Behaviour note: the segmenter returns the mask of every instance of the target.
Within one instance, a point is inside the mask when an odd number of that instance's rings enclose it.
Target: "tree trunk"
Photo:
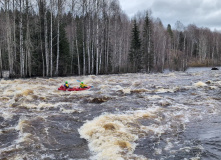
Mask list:
[[[110,41],[109,43],[110,39],[110,30],[109,32],[110,26],[110,18],[108,18],[108,22],[107,27],[108,25],[107,30],[107,45],[106,50],[107,48],[106,55],[106,65],[105,69],[106,73],[108,73],[109,59],[109,49]]]
[[[42,38],[40,38],[41,44],[40,43],[41,47],[42,59],[42,63],[43,71],[42,76],[45,77],[45,64],[44,60],[43,47],[43,43],[42,45],[43,41],[42,43]]]
[[[94,40],[96,39],[95,36],[95,32],[94,34],[95,31],[96,30],[92,29],[92,37],[93,41],[92,39],[91,50],[91,74],[92,74],[96,73],[94,71],[94,60],[95,62],[94,57]],[[94,21],[92,21],[92,26],[94,26]]]
[[[98,38],[99,34],[98,36],[99,32],[99,25],[98,10],[98,0],[97,0],[96,13],[97,22],[96,27],[97,25],[96,30],[96,75],[98,75],[98,71],[99,71],[98,69],[99,65],[98,67],[99,61],[99,36]]]
[[[47,20],[47,16],[46,18],[47,14],[47,5],[45,0],[44,2],[44,10],[45,8],[44,13],[44,34],[45,38],[44,36],[45,40],[45,55],[46,59],[45,57],[46,61],[46,75],[48,78],[49,74],[49,58],[48,43],[48,31]]]
[[[12,48],[11,43],[12,45],[11,33],[12,35],[11,30],[11,28],[9,16],[8,10],[9,12],[9,1],[5,0],[5,5],[6,21],[6,27],[7,43],[8,58],[9,66],[9,77],[10,75],[10,78],[13,73],[13,61]]]
[[[91,72],[90,65],[91,65],[90,62],[91,64],[90,57],[90,33],[91,35],[90,30],[91,32],[90,28],[91,26],[89,25],[91,25],[90,21],[91,23],[90,19],[91,21],[90,15],[91,14],[88,15],[88,22],[89,20],[88,24],[89,22],[88,26],[87,39],[87,43],[88,57],[88,71],[89,75]],[[89,6],[90,8],[91,4],[90,2],[92,1],[89,1]],[[91,13],[90,10],[89,8],[89,13],[90,13]]]
[[[220,57],[219,50],[219,43],[217,39],[216,44],[216,51],[218,58],[217,59],[217,63],[218,61],[220,66],[221,55]]]
[[[59,63],[59,54],[60,50],[59,52],[60,37],[60,20],[61,6],[61,2],[62,4],[61,0],[58,0],[58,8],[57,23],[57,55],[56,64],[56,68],[55,75],[58,75]]]
[[[1,45],[0,47],[0,78],[2,78],[2,58],[1,49]]]
[[[29,5],[28,0],[26,0],[26,8],[27,12],[26,10],[27,18],[27,24],[26,39],[26,50],[27,54],[25,55],[27,55],[26,62],[27,60],[26,68],[27,66],[26,73],[27,71],[30,78],[32,73],[31,71],[32,71],[31,65],[32,67],[31,60],[31,49],[30,51],[31,43],[30,33],[29,22],[29,16],[28,16],[29,14],[28,9]]]
[[[20,76],[23,77],[25,76],[24,68],[25,62],[24,50],[23,45],[24,44],[23,39],[23,19],[22,17],[24,2],[23,0],[20,0],[20,23],[19,27],[20,33]]]
[[[92,43],[92,47],[91,51],[92,50],[91,57],[92,61],[91,64],[91,74],[94,74],[94,43]],[[94,32],[94,31],[93,30],[93,32]],[[94,33],[93,34],[94,36]],[[93,36],[92,35],[92,37],[93,37]]]
[[[100,50],[99,54],[100,52],[99,57],[99,61],[98,68],[99,66],[98,73],[101,73],[101,69],[102,65],[101,66],[102,62],[102,53],[101,55],[103,48],[102,50],[102,46],[101,45]],[[102,43],[101,42],[101,44],[102,44]]]
[[[75,4],[74,3],[76,2],[72,1],[71,11],[72,15],[71,24],[71,36],[70,40],[71,42],[70,50],[71,58],[71,75],[73,72],[73,65],[74,51],[74,8]]]
[[[52,45],[53,39],[52,35],[53,31],[52,28],[53,30],[52,24],[53,26],[52,22],[53,18],[53,0],[50,0],[51,13],[50,17],[51,15],[50,20],[50,75],[52,78],[53,74],[53,45],[52,47],[53,43]]]
[[[81,70],[80,63],[80,59],[78,45],[78,41],[76,36],[76,46],[77,52],[78,66],[78,75],[82,74],[81,73],[81,71],[80,68]]]
[[[83,75],[87,74],[86,73],[86,59],[85,54],[86,56],[85,51],[85,5],[86,1],[85,0],[81,0],[83,1],[83,11],[82,9],[83,13],[83,24],[82,31],[83,29],[82,33],[83,31],[82,35],[83,33],[83,38],[82,36],[83,40]]]
[[[86,57],[85,54],[86,56],[85,51],[85,36],[84,35],[85,29],[84,28],[86,27],[83,26],[83,75],[87,74],[86,73]],[[84,23],[83,22],[83,24],[84,24]]]
[[[16,42],[16,13],[15,4],[15,0],[13,0],[13,58],[14,62],[13,63],[17,61],[16,54],[17,56],[17,54],[16,47],[17,49]],[[15,73],[14,67],[13,65],[13,69]]]
[[[42,69],[41,67],[42,71],[42,76],[45,77],[45,57],[43,51],[43,45],[42,30],[42,17],[44,17],[43,13],[44,14],[42,10],[43,10],[43,4],[42,0],[38,0],[39,13],[39,17],[40,31],[39,38],[40,36],[40,51],[41,55]]]
[[[116,61],[117,49],[117,25],[116,14],[115,16],[114,19],[115,17],[114,22],[114,50],[112,60],[112,73],[116,72],[115,71],[116,63],[115,59]]]

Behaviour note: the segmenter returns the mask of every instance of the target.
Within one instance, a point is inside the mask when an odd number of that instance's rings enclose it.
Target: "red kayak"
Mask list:
[[[64,87],[63,85],[59,87],[58,90],[61,90],[66,91],[67,90],[66,87]]]
[[[86,88],[75,87],[66,89],[66,87],[64,87],[63,85],[59,87],[58,90],[60,90],[67,91],[65,90],[72,91],[79,91],[86,90],[91,88],[91,86],[90,86]]]
[[[91,86],[89,86],[86,88],[75,87],[73,88],[69,88],[68,91],[79,91],[86,90],[91,88]]]

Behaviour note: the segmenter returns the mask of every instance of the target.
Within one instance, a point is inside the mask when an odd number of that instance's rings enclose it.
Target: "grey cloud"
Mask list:
[[[126,9],[127,4],[126,1],[129,3],[132,2],[129,0],[119,0],[125,2],[124,5],[124,9],[129,16],[131,16],[135,14],[139,11],[143,11],[149,9],[153,10],[152,11],[152,16],[155,18],[160,18],[164,25],[170,24],[173,26],[178,20],[186,26],[189,24],[194,24],[198,26],[199,27],[208,27],[212,29],[216,28],[219,29],[221,28],[221,21],[219,20],[221,16],[221,0],[147,0],[138,0],[132,5],[130,5],[130,9],[128,10]]]

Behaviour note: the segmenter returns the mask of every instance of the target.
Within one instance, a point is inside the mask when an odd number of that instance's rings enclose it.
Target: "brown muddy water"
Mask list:
[[[115,75],[89,76],[43,79],[45,78],[23,79],[7,80],[1,79],[0,85],[0,159],[5,160],[50,160],[54,159],[65,160],[202,160],[218,160],[221,156],[221,78],[221,71],[212,71],[208,68],[193,68],[185,72],[174,72],[158,74],[127,74]],[[94,87],[85,91],[60,91],[56,89],[67,80],[72,87],[79,85],[78,79]]]

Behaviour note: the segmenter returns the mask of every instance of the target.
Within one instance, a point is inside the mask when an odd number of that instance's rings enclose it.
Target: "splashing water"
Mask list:
[[[74,77],[44,79],[44,78],[23,79],[7,80],[1,79],[0,90],[0,159],[67,159],[84,160],[82,159],[107,160],[119,160],[130,159],[143,160],[152,159],[171,160],[190,159],[194,160],[201,159],[218,159],[221,155],[219,151],[221,143],[220,125],[221,121],[220,114],[220,90],[221,84],[219,71],[211,71],[206,68],[202,69],[192,70],[185,72],[179,72],[155,74],[130,74]],[[79,79],[94,87],[88,90],[82,91],[59,91],[58,87],[68,80],[71,87],[79,86]]]

